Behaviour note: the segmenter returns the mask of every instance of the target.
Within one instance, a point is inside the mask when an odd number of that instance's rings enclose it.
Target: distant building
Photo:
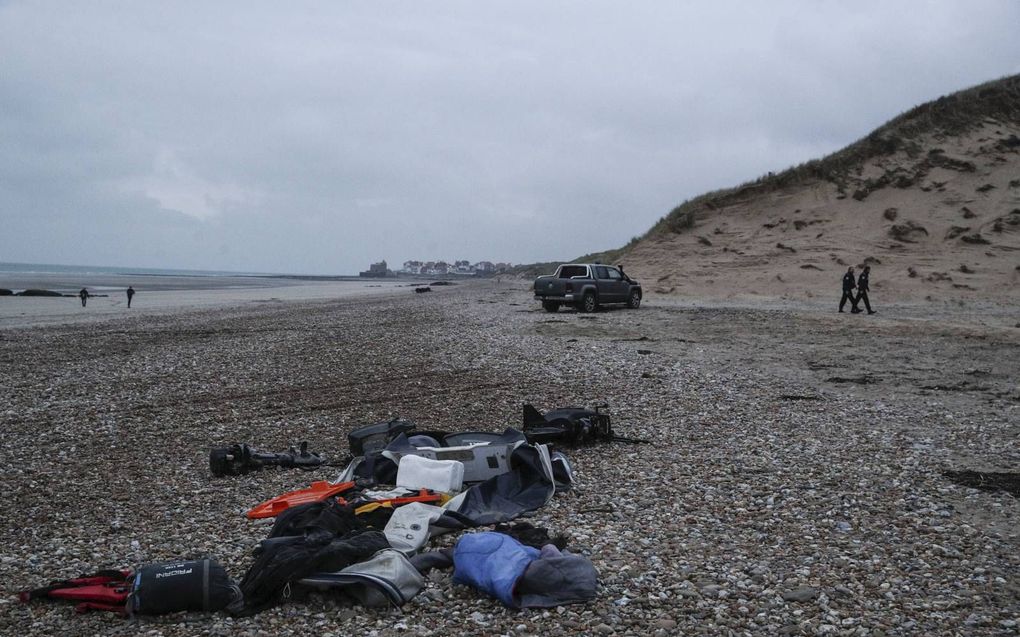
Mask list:
[[[386,261],[384,260],[380,262],[371,264],[368,270],[359,272],[359,276],[364,277],[381,278],[391,276],[394,274],[388,269]]]
[[[400,274],[433,276],[488,276],[509,269],[513,265],[506,263],[495,263],[488,261],[481,261],[473,264],[467,259],[455,260],[451,263],[442,260],[436,261],[422,261],[417,259],[404,261],[399,272]],[[395,276],[392,271],[386,270],[384,262],[374,265],[362,276]],[[387,274],[382,274],[383,270]]]

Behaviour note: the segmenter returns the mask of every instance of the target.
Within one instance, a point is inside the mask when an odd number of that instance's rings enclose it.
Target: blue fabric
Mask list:
[[[455,570],[453,578],[454,582],[472,586],[498,599],[507,606],[514,608],[520,607],[514,596],[516,584],[532,561],[536,560],[540,554],[539,550],[523,545],[510,536],[494,532],[481,532],[467,535],[460,539],[455,548],[453,557]]]

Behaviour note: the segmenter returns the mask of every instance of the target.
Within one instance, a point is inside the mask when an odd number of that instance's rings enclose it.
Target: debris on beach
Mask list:
[[[238,444],[228,447],[215,448],[210,452],[209,461],[209,469],[214,476],[239,475],[260,469],[267,466],[277,466],[283,468],[296,468],[306,470],[311,470],[319,467],[325,462],[319,454],[308,451],[307,442],[301,442],[299,450],[292,447],[286,452],[274,453],[259,451],[246,444]]]

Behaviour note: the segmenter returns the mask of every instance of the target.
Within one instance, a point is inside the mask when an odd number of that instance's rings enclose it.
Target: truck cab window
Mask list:
[[[609,272],[609,268],[602,266],[595,266],[596,275],[597,279],[607,279],[611,278]]]
[[[578,276],[583,277],[587,276],[588,272],[586,266],[562,266],[560,270],[558,278],[567,279]]]
[[[608,278],[614,281],[618,281],[622,279],[622,275],[617,269],[613,268],[605,268],[608,272]]]

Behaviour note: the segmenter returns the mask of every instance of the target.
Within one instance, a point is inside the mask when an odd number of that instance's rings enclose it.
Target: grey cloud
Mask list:
[[[945,2],[912,9],[878,3],[804,2],[698,5],[593,3],[299,4],[152,4],[8,3],[0,6],[0,216],[0,259],[297,272],[354,272],[375,259],[458,258],[521,261],[554,259],[619,245],[644,231],[680,200],[837,150],[913,104],[1018,70],[1020,45],[1011,30],[1020,22],[1020,5],[1010,2]]]

